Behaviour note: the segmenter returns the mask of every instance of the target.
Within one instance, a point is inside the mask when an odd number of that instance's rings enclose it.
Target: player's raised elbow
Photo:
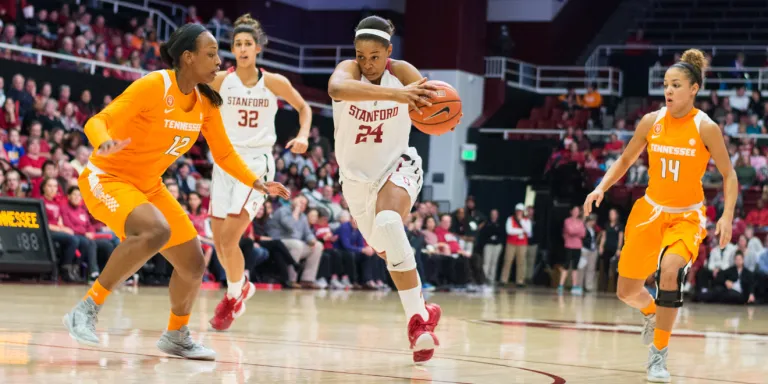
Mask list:
[[[331,98],[333,100],[340,100],[342,92],[342,86],[337,82],[330,82],[328,88],[328,94]]]

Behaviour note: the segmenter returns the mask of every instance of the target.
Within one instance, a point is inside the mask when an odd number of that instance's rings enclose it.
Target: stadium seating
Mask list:
[[[645,17],[639,21],[639,27],[644,29],[647,38],[656,43],[671,44],[718,44],[729,45],[762,44],[768,42],[768,13],[766,13],[765,2],[760,0],[654,0],[651,8]]]

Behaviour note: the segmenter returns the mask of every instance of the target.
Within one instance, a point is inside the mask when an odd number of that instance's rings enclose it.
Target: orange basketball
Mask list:
[[[431,80],[426,83],[437,86],[437,97],[429,100],[433,105],[430,107],[420,107],[421,114],[415,110],[411,109],[409,114],[413,124],[416,128],[425,133],[432,135],[440,135],[453,130],[458,124],[462,114],[462,102],[456,90],[449,84],[441,81]]]

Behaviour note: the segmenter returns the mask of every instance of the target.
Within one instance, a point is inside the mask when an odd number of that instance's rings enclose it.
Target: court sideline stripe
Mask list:
[[[473,384],[471,383],[417,378],[364,373],[307,368],[294,367],[242,362],[236,362],[215,360],[215,363],[238,365],[246,365],[271,368],[288,369],[348,375],[387,378],[416,381],[434,383],[459,384]],[[166,358],[176,360],[183,361],[186,359],[165,355],[155,355],[143,353],[107,350],[92,348],[82,348],[36,343],[28,343],[8,341],[0,341],[0,344],[9,344],[27,346],[32,346],[88,351],[117,354],[141,356],[161,358]]]
[[[530,371],[552,377],[556,376],[545,372],[502,364],[471,360],[467,360],[464,358],[475,358],[502,361],[549,365],[596,370],[630,373],[645,374],[645,371],[601,367],[573,364],[515,359],[509,359],[493,357],[457,355],[451,354],[441,354],[436,358],[440,359],[470,362]],[[410,352],[396,349],[376,348],[369,348],[327,343],[320,343],[295,340],[289,340],[236,336],[239,341],[249,342],[295,344],[308,346],[363,351],[394,353],[410,356]],[[738,384],[757,384],[755,383],[702,377],[673,375],[671,377]],[[219,335],[215,333],[206,333],[205,337],[219,341],[237,341],[226,337],[210,337]],[[87,351],[95,349],[38,344],[33,345],[83,350]],[[312,369],[272,366],[248,363],[243,364],[289,369],[316,370]],[[168,357],[128,352],[106,351],[113,353],[120,353],[159,357]],[[162,331],[138,329],[141,333],[151,333],[161,334]],[[339,371],[328,371],[318,370],[316,371],[346,374],[347,372]],[[363,373],[349,372],[348,374],[357,375],[368,375]],[[492,325],[494,323],[479,321],[476,323]],[[14,342],[0,341],[0,344],[5,343],[17,344]],[[429,381],[424,379],[412,379],[414,380]],[[234,331],[229,335],[238,335]],[[38,324],[42,325],[51,326],[51,324]],[[44,331],[29,331],[35,333]],[[460,383],[458,382],[444,382],[448,383]]]

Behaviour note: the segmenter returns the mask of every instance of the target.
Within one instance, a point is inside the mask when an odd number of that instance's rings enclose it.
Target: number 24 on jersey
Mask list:
[[[374,128],[367,125],[363,125],[359,126],[358,130],[359,132],[356,137],[355,144],[364,143],[368,142],[368,138],[372,137],[374,143],[380,143],[384,140],[382,140],[383,130],[382,132],[383,123]]]

